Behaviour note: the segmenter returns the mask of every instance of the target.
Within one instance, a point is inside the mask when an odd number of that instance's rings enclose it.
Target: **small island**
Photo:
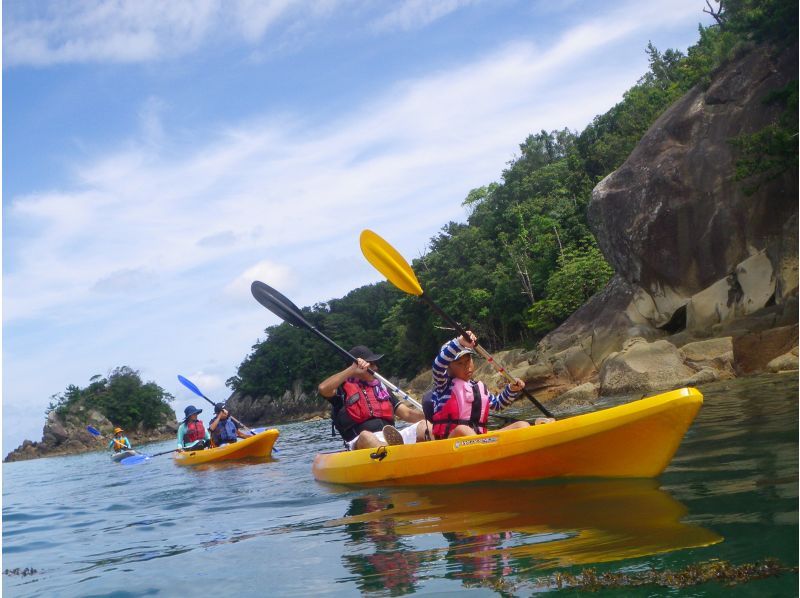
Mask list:
[[[20,446],[5,457],[4,462],[22,461],[36,458],[80,453],[105,449],[108,441],[88,433],[87,426],[92,426],[107,438],[112,436],[114,427],[122,427],[134,446],[144,443],[168,439],[176,434],[175,414],[169,404],[175,398],[154,382],[143,382],[139,372],[127,366],[121,366],[112,370],[107,376],[95,375],[90,378],[88,386],[82,388],[76,385],[70,385],[61,393],[54,394],[47,410],[41,441],[25,440]]]

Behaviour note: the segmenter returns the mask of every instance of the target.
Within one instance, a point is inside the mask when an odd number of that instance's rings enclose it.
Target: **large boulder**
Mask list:
[[[669,342],[661,340],[650,343],[641,338],[635,338],[628,341],[620,352],[606,359],[600,371],[601,394],[612,395],[633,392],[648,392],[692,383],[696,372],[685,364],[677,348]]]
[[[734,273],[737,265],[762,252],[766,254],[774,280],[765,282],[778,291],[777,302],[797,290],[797,171],[791,170],[751,194],[733,175],[738,154],[731,140],[741,135],[753,133],[776,121],[784,107],[764,101],[770,93],[785,86],[797,73],[797,46],[776,57],[766,48],[754,48],[721,70],[707,90],[698,86],[666,110],[645,135],[622,166],[599,183],[593,191],[588,217],[604,254],[619,275],[648,292],[657,304],[664,297],[670,310],[678,301],[676,297],[687,298]],[[749,301],[765,304],[764,281],[752,280],[755,295],[731,298],[732,302]],[[738,292],[745,294],[747,286],[740,283]]]
[[[697,371],[708,368],[718,371],[717,378],[725,379],[734,377],[734,368],[733,341],[732,337],[723,337],[692,342],[683,345],[678,352],[685,364]]]
[[[794,371],[798,370],[798,347],[794,347],[792,350],[769,361],[766,367],[769,372],[777,373],[787,371]]]
[[[749,374],[769,370],[768,365],[771,361],[789,352],[798,346],[798,324],[791,326],[781,327],[763,331],[746,334],[733,339],[734,366],[738,374]]]

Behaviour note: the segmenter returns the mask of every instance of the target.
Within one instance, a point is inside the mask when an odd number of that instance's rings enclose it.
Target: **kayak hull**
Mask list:
[[[276,429],[269,429],[247,438],[238,440],[237,442],[214,448],[196,451],[180,451],[174,454],[174,461],[180,465],[193,465],[212,462],[248,458],[263,458],[270,457],[275,442],[280,432]]]
[[[480,435],[381,448],[318,454],[312,465],[313,476],[319,481],[343,484],[384,485],[426,485],[453,484],[492,480],[515,481],[555,478],[651,478],[662,474],[703,403],[702,393],[693,388],[684,388],[607,409],[564,419],[548,424],[513,430],[495,431]]]
[[[113,462],[118,462],[128,457],[137,455],[138,453],[134,450],[127,450],[114,453],[110,457]]]

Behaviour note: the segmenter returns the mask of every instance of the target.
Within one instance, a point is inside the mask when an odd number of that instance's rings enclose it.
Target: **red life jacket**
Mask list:
[[[387,391],[378,385],[365,385],[349,380],[342,385],[345,397],[344,408],[354,423],[358,424],[376,418],[394,422],[394,410]]]
[[[184,445],[190,444],[197,441],[205,438],[205,428],[201,420],[196,420],[193,422],[186,422],[186,431],[183,438]]]
[[[487,432],[486,423],[488,419],[489,401],[488,391],[483,383],[472,381],[468,382],[460,379],[453,379],[450,397],[438,412],[434,413],[431,420],[433,424],[433,434],[436,439],[446,439],[454,427],[458,425],[468,425],[479,434]]]
[[[386,425],[394,423],[394,407],[387,390],[378,384],[372,385],[365,385],[351,378],[341,385],[341,389],[331,401],[332,433],[334,427],[345,441],[350,441],[363,431],[378,432]]]

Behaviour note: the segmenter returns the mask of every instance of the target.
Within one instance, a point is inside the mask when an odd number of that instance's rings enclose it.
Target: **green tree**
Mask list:
[[[545,332],[551,330],[563,321],[597,292],[603,289],[614,273],[595,244],[582,249],[569,251],[564,257],[559,259],[559,268],[552,273],[547,285],[547,299],[537,302],[528,311],[528,326],[536,331]]]
[[[55,410],[61,417],[80,407],[96,409],[116,425],[126,428],[135,428],[141,425],[146,429],[153,429],[166,418],[172,418],[174,414],[168,403],[175,398],[153,382],[144,383],[141,379],[140,373],[127,366],[121,366],[112,370],[106,378],[96,375],[91,377],[89,385],[85,389],[71,383],[63,393],[54,395],[46,413]]]

